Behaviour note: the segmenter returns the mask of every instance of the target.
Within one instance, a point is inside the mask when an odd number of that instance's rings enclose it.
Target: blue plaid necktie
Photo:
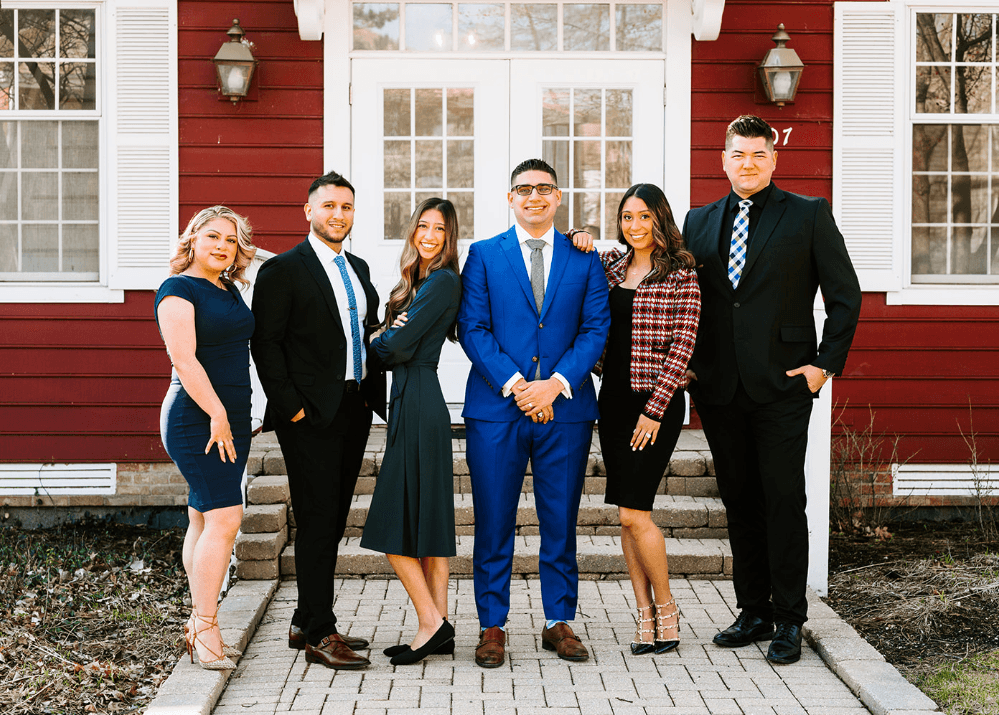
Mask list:
[[[734,222],[729,255],[728,270],[728,276],[734,288],[738,287],[746,260],[749,222],[749,209],[753,202],[749,198],[739,202],[739,212]]]
[[[353,287],[347,271],[345,259],[342,255],[338,255],[334,261],[340,272],[344,283],[348,299],[351,326],[351,335],[353,346],[353,371],[355,380],[360,383],[362,379],[361,349],[362,348],[357,306]]]

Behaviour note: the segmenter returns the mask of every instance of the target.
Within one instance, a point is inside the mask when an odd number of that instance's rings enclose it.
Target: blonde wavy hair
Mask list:
[[[247,219],[221,204],[201,210],[194,215],[180,237],[174,254],[169,263],[171,276],[180,274],[190,266],[194,258],[193,244],[196,234],[208,223],[218,218],[223,218],[233,223],[236,228],[237,242],[237,253],[233,264],[220,275],[222,282],[237,284],[244,288],[251,283],[244,277],[245,270],[250,265],[257,250],[252,243],[252,229]]]

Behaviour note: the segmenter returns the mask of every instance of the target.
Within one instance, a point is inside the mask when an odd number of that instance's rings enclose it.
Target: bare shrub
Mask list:
[[[972,477],[972,487],[975,500],[975,514],[979,529],[984,537],[991,540],[999,537],[999,529],[995,507],[993,503],[994,490],[991,479],[991,462],[987,459],[983,465],[981,450],[977,443],[973,422],[973,410],[971,400],[969,396],[969,428],[966,434],[958,420],[958,428],[969,452],[968,461]]]

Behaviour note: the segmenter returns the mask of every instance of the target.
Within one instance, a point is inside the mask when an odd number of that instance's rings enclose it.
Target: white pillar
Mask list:
[[[829,380],[822,389],[819,398],[814,401],[809,428],[805,467],[807,504],[806,510],[809,530],[809,552],[808,585],[820,596],[827,596],[828,586],[830,470],[832,395],[835,380]],[[821,337],[825,314],[824,305],[820,295],[816,301],[814,312],[817,333]]]

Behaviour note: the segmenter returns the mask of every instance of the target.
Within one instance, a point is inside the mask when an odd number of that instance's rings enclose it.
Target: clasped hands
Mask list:
[[[512,386],[511,391],[519,408],[536,423],[546,424],[554,418],[553,402],[564,389],[563,383],[555,377],[544,380],[538,380],[529,382],[522,378]]]

